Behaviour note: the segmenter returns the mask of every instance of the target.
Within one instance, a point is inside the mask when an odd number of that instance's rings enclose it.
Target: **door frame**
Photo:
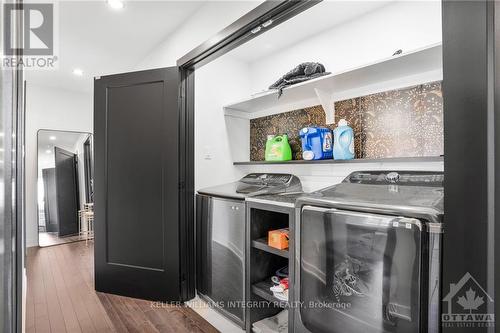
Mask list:
[[[89,134],[86,140],[83,145],[83,149],[84,159],[83,163],[84,173],[85,185],[84,183],[85,193],[85,200],[87,204],[93,202],[93,163],[92,140],[92,135]]]
[[[2,135],[0,145],[3,149],[0,159],[3,166],[0,171],[4,201],[0,206],[0,230],[0,239],[5,250],[3,254],[3,263],[0,290],[0,328],[4,333],[21,332],[23,328],[23,282],[26,270],[26,255],[25,172],[25,97],[26,85],[24,79],[24,70],[21,65],[15,68],[6,68],[0,72],[0,131]],[[12,19],[12,37],[16,45],[22,45],[24,30],[24,22],[23,15],[15,15]],[[8,1],[0,0],[0,17],[4,15],[4,5]],[[14,58],[18,60],[24,55],[22,48],[16,51]],[[18,8],[23,6],[21,0],[15,0],[11,2]]]
[[[443,0],[442,13],[444,78],[459,79],[454,84],[444,83],[444,126],[445,148],[444,168],[445,180],[445,216],[453,216],[450,226],[445,228],[442,269],[445,274],[442,281],[443,293],[447,291],[449,283],[457,283],[457,276],[471,270],[476,274],[475,278],[488,286],[486,290],[492,290],[495,281],[494,272],[500,277],[500,264],[489,267],[493,262],[493,254],[500,256],[500,207],[495,207],[495,194],[500,195],[500,177],[495,177],[495,154],[500,157],[500,134],[495,132],[500,126],[500,111],[500,89],[495,89],[495,83],[500,81],[500,61],[494,53],[500,54],[500,4],[494,1],[463,1]],[[181,193],[181,237],[185,245],[181,250],[187,253],[182,257],[187,267],[194,267],[194,91],[195,70],[286,20],[322,1],[272,1],[268,0],[246,14],[210,39],[195,48],[177,61],[181,74],[180,90],[181,138],[181,169],[182,174]],[[464,240],[465,235],[483,245],[477,247],[479,252],[470,251],[461,258],[456,257],[454,242]],[[463,202],[468,197],[468,209],[480,211],[484,218],[479,227],[473,226],[463,213]],[[477,107],[482,123],[474,126],[474,117],[466,114],[464,105]],[[480,169],[480,174],[484,178],[469,183],[463,180],[476,168]],[[484,134],[464,136],[461,130],[469,128],[478,129]],[[252,35],[251,30],[271,19],[273,24]],[[480,74],[467,69],[471,63],[479,62],[483,69]],[[477,24],[471,25],[461,24],[471,20],[471,8],[475,17],[481,21]],[[463,118],[456,116],[450,106],[458,106],[468,101],[459,108]],[[462,26],[465,33],[461,34],[456,32],[457,25]],[[189,290],[194,290],[194,281],[188,281]],[[495,296],[500,299],[500,288],[495,288]],[[478,253],[487,260],[476,260]],[[499,304],[494,310],[498,316],[500,308]],[[444,332],[453,330],[445,327]],[[461,154],[457,147],[463,147]],[[189,280],[194,274],[187,274]],[[476,195],[470,196],[471,191]]]
[[[443,1],[442,13],[443,21],[443,73],[444,125],[445,221],[442,252],[442,290],[443,296],[451,291],[451,284],[457,284],[468,272],[487,293],[489,297],[500,299],[500,266],[495,264],[494,256],[500,256],[500,208],[497,197],[500,193],[500,181],[497,160],[500,156],[500,95],[499,91],[500,73],[500,1],[453,1]],[[487,314],[494,314],[498,318],[500,306],[493,302],[488,302]],[[450,327],[443,327],[442,332],[462,332],[464,328]],[[475,327],[474,332],[488,332],[496,328],[482,327]],[[500,328],[497,322],[496,331]]]

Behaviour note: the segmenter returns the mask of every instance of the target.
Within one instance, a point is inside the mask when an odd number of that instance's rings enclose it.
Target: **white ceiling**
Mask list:
[[[59,1],[59,70],[48,70],[26,71],[26,78],[28,83],[62,88],[76,91],[91,92],[94,76],[130,71],[156,46],[160,44],[167,36],[173,32],[191,15],[203,5],[204,1],[125,1],[125,7],[120,10],[113,10],[104,1]],[[72,72],[74,68],[81,68],[84,73],[82,77],[75,76]]]
[[[73,152],[78,141],[84,137],[87,137],[89,133],[60,131],[44,130],[38,131],[38,149],[39,159],[48,156],[53,156],[54,147],[57,147]]]
[[[347,22],[381,8],[393,2],[395,0],[371,1],[324,1],[316,5],[281,24],[275,27],[270,26],[270,30],[262,34],[232,51],[230,55],[235,57],[243,61],[251,63],[272,53],[280,51],[292,45],[299,43],[307,38],[331,29],[336,26]]]

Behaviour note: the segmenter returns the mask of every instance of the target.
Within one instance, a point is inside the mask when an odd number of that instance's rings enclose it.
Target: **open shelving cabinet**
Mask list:
[[[246,312],[246,332],[252,332],[252,325],[256,322],[267,317],[271,317],[288,308],[289,302],[280,300],[273,295],[269,288],[273,285],[271,278],[275,272],[285,266],[289,266],[289,300],[293,299],[293,290],[292,286],[293,282],[293,273],[290,268],[290,264],[289,260],[293,251],[293,240],[292,233],[294,222],[294,208],[247,201],[247,256],[246,279],[246,290],[247,300],[252,304],[255,302],[262,302],[259,307],[247,307]],[[267,245],[267,235],[270,230],[282,229],[283,228],[289,228],[289,250],[280,250]],[[290,327],[292,318],[291,313],[288,313],[288,322]]]
[[[260,93],[246,99],[225,105],[224,110],[224,115],[248,119],[253,119],[321,104],[325,111],[327,124],[334,123],[334,102],[347,99],[411,86],[430,82],[442,80],[442,44],[436,44],[398,55],[376,61],[372,63],[334,73],[290,86],[285,88],[281,97],[278,98],[278,90],[271,90]]]
[[[418,85],[442,80],[442,44],[434,44],[387,58],[377,60],[355,68],[347,69],[287,87],[283,91],[282,97],[278,98],[278,92],[274,90],[265,91],[245,99],[224,105],[223,109],[228,135],[231,139],[230,148],[234,165],[257,164],[250,161],[250,121],[257,118],[289,112],[295,110],[321,105],[325,113],[326,124],[332,124],[336,121],[335,114],[335,102],[388,91],[407,88]],[[346,161],[290,161],[284,163],[289,164],[300,163],[304,164],[370,162],[380,162],[360,160]],[[378,159],[382,162],[387,162],[383,159]]]

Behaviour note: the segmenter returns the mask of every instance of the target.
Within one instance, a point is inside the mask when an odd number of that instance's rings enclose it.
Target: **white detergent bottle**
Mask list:
[[[355,155],[354,150],[354,136],[353,129],[348,126],[348,122],[344,119],[341,119],[338,123],[338,127],[333,131],[334,137],[333,154],[334,160],[345,160],[354,159]]]

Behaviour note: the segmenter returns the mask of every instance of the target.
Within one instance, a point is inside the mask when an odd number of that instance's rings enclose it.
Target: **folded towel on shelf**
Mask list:
[[[306,62],[300,64],[290,71],[285,74],[278,80],[269,87],[269,89],[278,89],[278,98],[280,98],[282,94],[285,87],[312,79],[318,77],[329,74],[331,73],[325,71],[325,68],[323,64],[315,62]]]

